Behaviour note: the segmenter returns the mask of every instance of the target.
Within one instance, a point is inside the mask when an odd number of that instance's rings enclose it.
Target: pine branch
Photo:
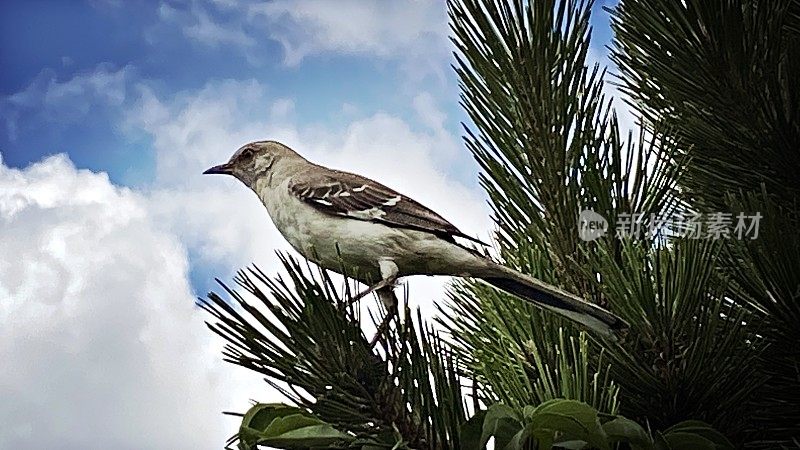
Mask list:
[[[210,329],[228,341],[224,352],[225,360],[266,375],[266,382],[292,402],[326,423],[357,438],[391,443],[403,442],[411,448],[436,449],[450,448],[448,442],[458,442],[459,428],[467,419],[467,406],[461,396],[461,381],[457,358],[446,349],[436,334],[425,328],[420,316],[413,322],[409,309],[404,312],[406,319],[389,330],[382,351],[372,351],[360,327],[360,319],[349,304],[349,290],[341,297],[327,272],[321,270],[318,277],[312,277],[295,259],[281,256],[289,280],[269,277],[256,268],[240,272],[235,282],[246,292],[246,296],[220,283],[235,303],[231,304],[214,293],[198,303],[215,318],[208,325]]]
[[[673,127],[683,149],[693,155],[684,182],[689,198],[698,206],[718,211],[723,210],[726,193],[741,191],[758,191],[763,182],[769,193],[787,207],[800,196],[800,179],[796,173],[800,163],[800,27],[800,3],[796,0],[757,1],[753,0],[689,0],[680,2],[661,0],[644,2],[623,0],[612,11],[612,25],[615,35],[612,57],[621,70],[621,85],[639,112],[652,121],[663,120]]]

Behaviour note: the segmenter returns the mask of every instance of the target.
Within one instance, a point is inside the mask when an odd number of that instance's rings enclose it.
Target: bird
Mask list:
[[[477,279],[585,326],[603,337],[613,339],[629,327],[621,318],[566,291],[496,262],[475,247],[487,244],[464,233],[440,215],[411,198],[367,177],[315,164],[279,141],[266,140],[252,142],[238,148],[228,161],[205,170],[203,174],[221,174],[233,176],[253,191],[265,207],[275,226],[292,247],[305,258],[328,270],[345,274],[369,287],[352,298],[357,300],[373,292],[389,311],[370,344],[375,345],[392,314],[396,314],[398,302],[393,290],[399,278],[414,275],[439,275]]]

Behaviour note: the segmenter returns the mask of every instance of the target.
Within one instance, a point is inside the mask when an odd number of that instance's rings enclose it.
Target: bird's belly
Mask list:
[[[365,281],[380,280],[378,261],[370,256],[385,253],[386,239],[376,229],[384,228],[375,224],[334,216],[320,212],[289,194],[269,204],[265,203],[276,227],[293,248],[306,258],[327,269],[341,273],[344,268],[349,276]]]
[[[478,259],[475,255],[430,233],[387,226],[379,223],[334,217],[323,222],[313,221],[305,228],[312,241],[317,243],[317,248],[301,251],[307,258],[330,270],[340,272],[344,261],[349,276],[367,282],[373,282],[380,279],[379,260],[386,259],[393,261],[398,267],[400,276],[424,274],[431,275],[462,275],[469,276]],[[318,225],[325,222],[324,228]]]
[[[403,234],[380,224],[326,215],[323,220],[311,220],[305,223],[298,224],[302,234],[308,238],[292,244],[295,248],[304,247],[300,252],[309,259],[330,270],[341,272],[343,264],[349,276],[364,281],[373,282],[380,279],[379,260],[383,258],[395,260],[404,260]]]

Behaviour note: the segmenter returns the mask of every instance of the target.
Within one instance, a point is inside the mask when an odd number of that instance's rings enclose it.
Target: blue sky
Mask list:
[[[0,2],[0,275],[0,359],[12,362],[0,370],[0,408],[0,448],[216,448],[234,425],[218,415],[219,410],[244,409],[247,399],[278,400],[255,376],[225,368],[219,360],[219,344],[203,327],[204,316],[193,307],[194,298],[212,289],[214,275],[226,280],[239,268],[255,262],[270,273],[280,270],[273,250],[288,250],[256,199],[234,180],[201,176],[202,170],[227,159],[239,145],[254,139],[279,139],[313,160],[377,178],[437,210],[468,233],[487,238],[491,229],[489,212],[476,179],[476,167],[462,145],[457,83],[452,70],[443,2],[432,0],[386,3],[349,0],[334,3],[321,0],[46,1],[30,0]],[[597,1],[594,17],[593,57],[603,62],[609,37],[608,16]],[[408,282],[413,296],[424,306],[443,294],[443,280],[423,278]],[[87,429],[91,417],[100,424]]]
[[[127,89],[143,82],[162,95],[199,88],[217,79],[256,80],[268,86],[272,95],[293,99],[297,121],[342,125],[341,105],[357,105],[362,115],[382,110],[408,117],[408,96],[423,90],[433,94],[448,118],[448,130],[459,135],[458,122],[464,119],[458,107],[455,77],[449,69],[448,47],[441,30],[431,29],[444,19],[442,8],[432,5],[423,11],[440,15],[419,29],[433,41],[431,54],[408,60],[402,43],[390,50],[398,54],[389,57],[378,50],[337,48],[335,44],[293,62],[272,34],[267,19],[260,15],[247,17],[257,5],[235,7],[224,1],[192,2],[102,1],[72,2],[36,0],[3,2],[0,20],[0,67],[0,95],[4,100],[1,111],[6,124],[0,135],[0,147],[6,165],[22,167],[52,153],[66,152],[77,166],[107,172],[115,183],[134,185],[150,181],[154,155],[146,136],[119,132],[119,115],[126,102],[107,102],[78,93],[50,112],[46,100],[23,106],[9,104],[9,97],[28,91],[38,92],[102,70],[114,74],[125,71],[120,88]],[[598,49],[609,41],[610,32],[603,2],[596,2],[593,39]],[[424,37],[409,45],[426,46]],[[273,14],[275,21],[285,20],[288,15]],[[10,132],[8,121],[13,121],[16,131]],[[70,110],[70,101],[82,104]],[[420,67],[408,67],[421,62]]]
[[[406,78],[414,69],[402,66],[417,63],[400,58],[369,58],[369,50],[320,51],[299,61],[289,61],[280,43],[270,37],[270,30],[258,25],[266,20],[258,16],[248,21],[246,8],[228,7],[221,3],[173,2],[159,4],[148,2],[4,2],[0,25],[3,48],[0,63],[5,69],[0,76],[1,94],[7,98],[21,92],[46,90],[49,84],[62,84],[82,75],[91,75],[103,70],[113,74],[126,70],[120,88],[129,88],[138,83],[145,83],[161,95],[200,88],[216,79],[255,80],[268,86],[271,95],[293,99],[298,121],[336,123],[343,103],[358,106],[362,114],[378,111],[406,112],[408,95],[423,86],[431,86],[450,113],[456,113],[456,91],[452,74],[446,68],[446,53],[441,52],[442,61],[425,61],[410,83]],[[23,107],[3,105],[4,120],[19,114],[16,132],[3,131],[0,143],[6,164],[23,167],[49,153],[66,152],[78,166],[108,172],[113,182],[126,183],[148,181],[146,172],[152,163],[152,150],[141,136],[124,135],[118,131],[119,109],[127,103],[109,105],[98,98],[75,98],[75,102],[90,103],[79,111],[69,109],[69,104],[49,115],[43,102]],[[192,27],[204,27],[209,30],[191,34]],[[233,33],[240,33],[252,41],[236,37]],[[220,29],[229,26],[230,36]]]

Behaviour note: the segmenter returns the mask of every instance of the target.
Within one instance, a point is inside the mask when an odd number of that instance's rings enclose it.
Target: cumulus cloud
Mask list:
[[[119,106],[127,99],[127,84],[132,76],[133,69],[130,65],[118,69],[109,64],[100,64],[93,70],[76,74],[66,81],[59,81],[54,71],[50,69],[43,69],[32,82],[22,91],[0,98],[0,116],[5,118],[6,130],[11,140],[16,139],[20,118],[30,114],[39,115],[40,119],[53,123],[72,123],[80,120],[92,111],[108,106]]]
[[[237,48],[248,49],[256,45],[256,39],[245,32],[237,20],[225,22],[219,21],[207,11],[201,2],[195,1],[190,4],[186,10],[176,8],[166,3],[161,3],[157,11],[158,17],[164,22],[178,25],[185,36],[198,42],[215,48],[223,45]],[[216,0],[211,3],[219,7],[230,8],[236,5]],[[153,45],[158,42],[150,35],[153,40]]]
[[[179,5],[162,2],[158,9],[159,22],[145,32],[150,42],[157,44],[156,33],[166,24],[170,27],[178,27],[185,36],[196,42],[213,47],[221,46],[242,52],[252,64],[259,65],[272,58],[259,52],[257,43],[270,39],[281,45],[284,65],[295,67],[309,56],[350,55],[370,57],[378,61],[397,61],[406,74],[418,80],[431,75],[443,80],[448,66],[450,47],[445,4],[437,0],[412,0],[400,2],[366,2],[358,0],[346,0],[334,2],[323,0],[282,0],[233,2],[229,0],[192,0]]]
[[[225,367],[219,356],[220,344],[203,326],[204,315],[193,306],[193,296],[187,280],[188,265],[185,248],[178,239],[155,222],[142,195],[111,184],[105,174],[76,169],[65,155],[56,155],[19,171],[0,164],[0,300],[0,419],[0,449],[62,448],[67,449],[102,448],[138,449],[219,448],[235,427],[235,420],[220,415],[223,410],[245,410],[247,399],[267,392],[264,384],[243,369]]]
[[[222,45],[237,45],[247,47],[255,46],[256,40],[239,28],[226,27],[212,20],[205,11],[201,10],[194,13],[197,19],[196,23],[189,25],[184,28],[184,33],[189,37],[215,47]]]
[[[323,0],[278,0],[251,5],[249,12],[252,18],[267,19],[264,23],[271,37],[281,43],[285,52],[285,62],[289,65],[298,65],[306,56],[328,52],[371,55],[381,57],[394,57],[400,55],[430,53],[447,48],[446,34],[447,30],[445,12],[442,2],[431,0],[380,3],[349,0],[338,2],[330,2]]]

